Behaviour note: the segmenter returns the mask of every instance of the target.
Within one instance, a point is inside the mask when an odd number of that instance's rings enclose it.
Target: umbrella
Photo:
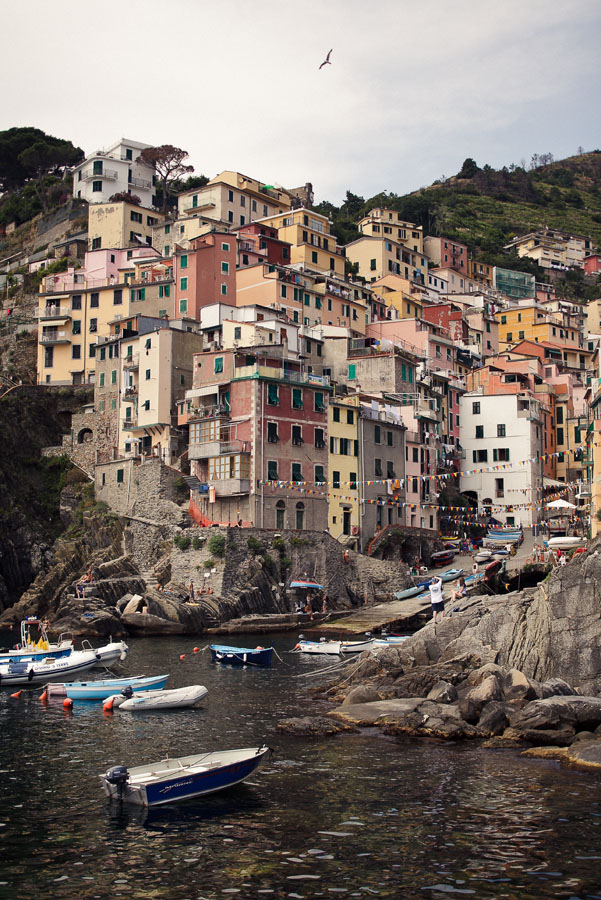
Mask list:
[[[573,504],[565,500],[560,498],[547,504],[547,508],[558,509],[576,509],[577,507]]]

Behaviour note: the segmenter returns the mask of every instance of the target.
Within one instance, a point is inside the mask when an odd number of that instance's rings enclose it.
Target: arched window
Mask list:
[[[285,529],[285,515],[286,505],[283,500],[279,500],[276,504],[276,529]]]
[[[78,433],[77,438],[77,443],[80,444],[90,442],[93,440],[93,434],[92,430],[88,428],[84,428]]]
[[[296,530],[303,530],[304,526],[304,518],[305,510],[304,503],[298,502],[296,505]]]

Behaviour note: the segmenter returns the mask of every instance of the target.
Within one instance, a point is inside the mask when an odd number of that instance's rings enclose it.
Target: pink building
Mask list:
[[[173,270],[175,285],[175,317],[199,320],[199,312],[202,307],[218,302],[236,306],[236,271],[237,239],[236,235],[226,232],[215,231],[191,240],[188,250],[174,245]]]

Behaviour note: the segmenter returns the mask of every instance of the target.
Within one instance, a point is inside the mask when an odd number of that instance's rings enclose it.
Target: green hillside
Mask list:
[[[481,168],[472,160],[466,160],[459,175],[404,196],[383,192],[367,200],[348,192],[345,203],[337,207],[325,201],[316,208],[334,221],[333,229],[342,244],[359,237],[356,225],[357,219],[376,206],[385,206],[398,211],[408,220],[422,225],[427,234],[447,236],[467,244],[473,257],[496,264],[510,264],[515,268],[531,271],[541,278],[543,273],[528,260],[520,260],[513,254],[504,254],[503,247],[512,237],[543,226],[554,227],[591,237],[601,248],[601,150],[541,165],[526,169],[518,165],[496,170],[486,165]]]

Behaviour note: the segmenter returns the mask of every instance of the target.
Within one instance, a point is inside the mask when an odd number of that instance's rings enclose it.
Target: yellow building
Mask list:
[[[286,212],[291,207],[291,195],[285,189],[263,184],[257,180],[236,172],[224,171],[204,185],[182,193],[178,197],[178,219],[199,215],[226,223],[232,226],[243,226],[263,217]]]
[[[485,263],[468,258],[467,267],[467,271],[468,277],[476,281],[482,282],[490,286],[493,284],[493,266]]]
[[[593,241],[589,238],[554,229],[542,229],[515,238],[504,247],[509,250],[515,249],[520,257],[526,256],[535,260],[541,267],[550,269],[583,268],[585,257],[590,254],[593,249]]]
[[[329,494],[328,511],[328,526],[330,534],[335,538],[358,548],[359,542],[360,510],[359,503],[359,488],[357,482],[359,477],[359,413],[357,397],[344,400],[335,397],[330,400],[328,411],[329,446],[328,465],[330,485],[320,488]]]
[[[409,249],[403,244],[392,239],[375,235],[364,235],[345,246],[347,259],[356,267],[356,273],[371,283],[387,275],[396,275],[418,284],[425,284],[428,268],[427,259],[421,252]]]
[[[413,223],[404,221],[400,213],[387,208],[374,208],[358,222],[358,229],[364,235],[392,240],[399,244],[403,244],[408,249],[420,254],[424,253],[424,245],[423,226],[417,226]]]
[[[71,269],[64,273],[47,276],[40,285],[37,367],[38,382],[49,384],[74,384],[93,383],[95,378],[95,361],[98,338],[110,336],[110,321],[138,313],[161,318],[173,315],[173,282],[171,269],[165,266],[157,256],[145,257],[142,250],[106,250],[87,254],[85,267],[81,270]]]
[[[311,210],[300,208],[274,216],[269,215],[259,221],[278,230],[278,238],[291,244],[291,265],[301,265],[308,270],[330,273],[341,278],[345,277],[345,250],[337,245],[335,236],[330,231],[330,219]]]
[[[374,298],[382,301],[387,306],[393,307],[398,313],[398,318],[420,318],[422,313],[422,297],[425,291],[408,280],[397,275],[387,275],[376,280],[371,283]]]
[[[148,246],[152,244],[154,228],[165,220],[165,216],[155,211],[123,201],[118,202],[90,204],[88,211],[88,250],[93,250]]]
[[[580,345],[580,333],[574,326],[570,327],[562,324],[563,318],[549,313],[537,304],[508,308],[494,314],[499,324],[499,347],[502,351],[522,340],[531,340],[537,342],[545,341],[571,349],[578,350]]]

